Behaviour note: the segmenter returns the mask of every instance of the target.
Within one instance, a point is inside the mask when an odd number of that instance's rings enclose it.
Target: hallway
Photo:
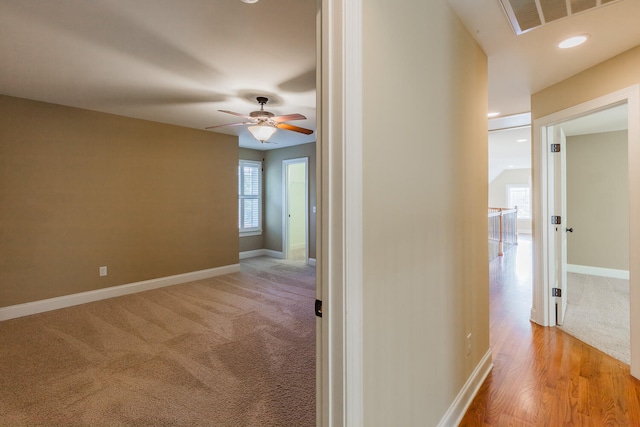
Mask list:
[[[619,426],[640,425],[640,382],[630,376],[628,366],[555,328],[541,327],[529,321],[532,290],[532,244],[530,236],[520,236],[518,245],[490,263],[490,340],[494,367],[469,408],[460,426]]]

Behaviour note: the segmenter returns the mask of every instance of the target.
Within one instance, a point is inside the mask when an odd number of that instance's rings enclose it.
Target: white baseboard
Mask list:
[[[466,382],[454,401],[451,405],[446,413],[437,426],[442,427],[458,426],[481,386],[493,367],[491,356],[491,351],[489,349]]]
[[[266,250],[264,249],[257,249],[259,250],[255,250],[240,252],[239,255],[239,259],[245,259],[249,258],[262,256],[266,256]]]
[[[622,270],[605,268],[588,266],[577,265],[571,264],[567,264],[567,272],[574,273],[597,276],[629,280],[629,270]]]
[[[192,281],[199,280],[240,271],[239,264],[230,265],[171,276],[116,286],[37,301],[0,308],[0,321],[21,317],[82,304],[154,289]]]
[[[530,313],[530,321],[535,322],[533,323],[538,323],[537,320],[537,311],[535,308],[531,308]]]
[[[271,250],[265,249],[265,255],[273,258],[284,259],[284,253],[282,252]]]
[[[239,253],[239,259],[245,259],[255,257],[264,256],[268,256],[273,258],[284,259],[284,254],[281,252],[271,250],[263,249],[257,249],[259,250],[245,251]],[[309,258],[307,264],[311,266],[316,266],[316,258]]]
[[[284,259],[284,253],[277,251],[265,249],[259,249],[257,250],[247,251],[239,253],[239,259],[245,259],[254,257],[265,256],[271,257],[273,258]]]

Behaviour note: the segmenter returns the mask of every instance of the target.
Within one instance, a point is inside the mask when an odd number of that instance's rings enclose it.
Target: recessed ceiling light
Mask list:
[[[513,165],[509,165],[508,168],[515,168],[515,166]]]
[[[489,118],[491,118],[499,116],[502,113],[498,112],[489,112],[488,115]]]
[[[515,142],[526,142],[529,140],[527,139],[519,139]]]
[[[589,37],[589,35],[583,34],[585,35],[574,36],[566,39],[559,43],[558,46],[559,48],[564,49],[575,47],[580,45],[584,43]]]
[[[244,3],[251,4],[256,3],[260,0],[240,0]]]

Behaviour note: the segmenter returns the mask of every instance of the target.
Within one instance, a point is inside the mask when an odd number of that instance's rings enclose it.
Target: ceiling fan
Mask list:
[[[247,128],[256,139],[262,143],[266,142],[275,132],[278,129],[288,130],[308,135],[313,134],[312,130],[292,125],[284,122],[299,120],[303,120],[307,118],[303,115],[299,114],[291,114],[276,116],[272,113],[264,110],[264,106],[268,102],[268,98],[264,97],[256,97],[257,101],[260,105],[260,110],[251,112],[248,116],[235,112],[224,110],[218,110],[218,111],[245,118],[246,121],[235,123],[211,126],[204,129],[212,129],[225,126],[252,125]]]

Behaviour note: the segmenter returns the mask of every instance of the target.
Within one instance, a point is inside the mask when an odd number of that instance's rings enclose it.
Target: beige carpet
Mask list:
[[[630,313],[629,284],[628,280],[610,278],[573,273],[568,273],[568,296],[567,309],[561,329],[567,333],[619,360],[627,364],[630,364]]]
[[[315,426],[315,321],[313,309],[316,270],[303,264],[263,258],[242,261],[241,272],[27,317],[0,322],[0,426]]]

